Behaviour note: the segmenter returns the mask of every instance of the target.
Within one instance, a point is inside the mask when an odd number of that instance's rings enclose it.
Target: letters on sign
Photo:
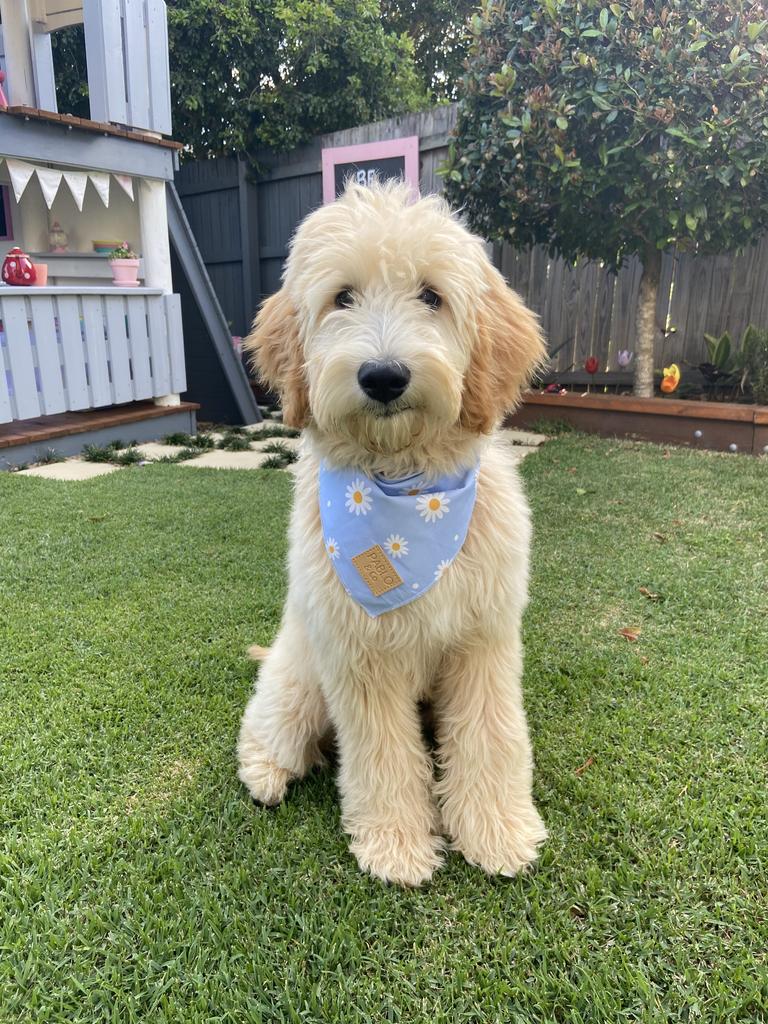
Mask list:
[[[419,193],[419,165],[418,136],[340,147],[330,147],[322,150],[323,202],[331,202],[342,193],[349,180],[367,187],[375,180],[402,179],[410,184],[415,198]]]

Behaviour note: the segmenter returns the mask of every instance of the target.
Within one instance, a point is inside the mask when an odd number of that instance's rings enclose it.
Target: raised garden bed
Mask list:
[[[686,401],[675,399],[609,395],[568,393],[563,395],[527,392],[522,407],[506,421],[508,426],[529,428],[547,421],[568,423],[576,429],[606,436],[630,437],[658,442],[724,451],[735,451],[759,455],[768,453],[768,406],[718,402]]]

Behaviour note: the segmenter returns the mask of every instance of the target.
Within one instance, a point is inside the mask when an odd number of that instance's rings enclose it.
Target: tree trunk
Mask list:
[[[654,392],[654,352],[657,333],[656,316],[657,297],[660,278],[662,254],[657,248],[648,246],[643,257],[643,272],[640,284],[637,312],[637,347],[635,363],[634,394],[640,397],[652,397]]]

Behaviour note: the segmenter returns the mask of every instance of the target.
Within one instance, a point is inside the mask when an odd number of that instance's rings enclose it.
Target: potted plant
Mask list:
[[[139,258],[128,246],[127,242],[109,252],[108,260],[113,276],[113,284],[123,287],[138,287],[138,280]]]

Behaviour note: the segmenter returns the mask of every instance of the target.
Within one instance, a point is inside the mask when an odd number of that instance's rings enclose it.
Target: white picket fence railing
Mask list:
[[[0,422],[28,419],[62,412],[125,403],[184,391],[186,386],[180,300],[177,294],[168,295],[153,289],[120,289],[113,287],[72,287],[18,289],[0,288]]]

